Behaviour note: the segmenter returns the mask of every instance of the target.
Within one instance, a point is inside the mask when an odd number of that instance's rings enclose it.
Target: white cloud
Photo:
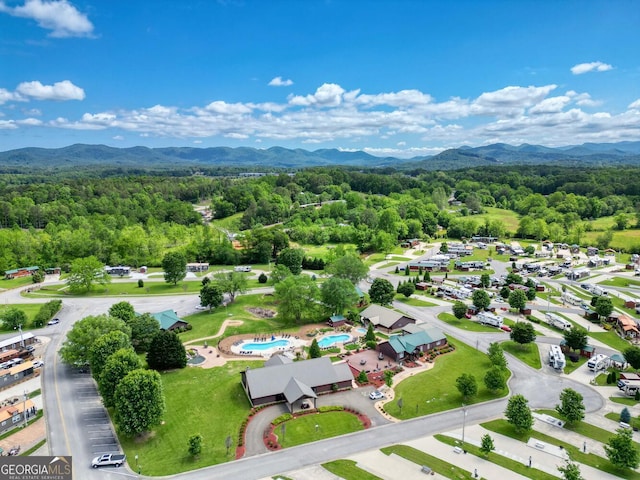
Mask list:
[[[336,106],[341,104],[342,100],[342,95],[346,92],[343,88],[336,84],[329,84],[325,83],[316,90],[315,94],[303,96],[290,96],[289,101],[290,105],[303,106],[319,105],[322,106]]]
[[[10,101],[20,100],[20,96],[13,92],[11,92],[3,88],[0,88],[0,105],[1,105]]]
[[[270,86],[282,87],[283,86],[289,86],[293,85],[294,82],[290,79],[283,80],[282,77],[278,76],[274,78],[267,84]]]
[[[251,113],[252,109],[243,104],[239,103],[235,103],[231,104],[223,101],[215,101],[204,107],[207,111],[220,114],[247,114]]]
[[[355,100],[358,104],[370,106],[385,105],[401,107],[414,107],[420,105],[426,105],[432,102],[432,97],[417,90],[403,90],[398,92],[378,94],[376,95],[360,95]]]
[[[124,137],[121,135],[117,135],[112,137],[113,140],[120,141],[124,140]]]
[[[44,123],[39,119],[33,118],[28,118],[15,122],[21,125],[30,126],[40,126]]]
[[[630,104],[629,104],[627,108],[631,110],[634,109],[640,110],[640,99],[638,99],[636,100]]]
[[[28,18],[36,21],[40,27],[53,31],[49,35],[52,37],[81,37],[91,36],[94,27],[85,14],[78,11],[71,3],[66,0],[26,0],[24,5],[13,7],[13,9],[0,0],[0,11],[16,17]]]
[[[556,97],[546,98],[540,102],[529,109],[529,114],[539,114],[556,113],[562,111],[564,108],[571,100],[568,96],[558,96]]]
[[[530,86],[526,87],[514,86],[509,86],[496,91],[483,93],[471,104],[471,113],[478,115],[494,115],[512,117],[522,113],[524,109],[533,106],[541,101],[553,90],[558,87],[555,85],[547,85],[542,87]]]
[[[613,66],[599,61],[594,62],[578,64],[572,67],[571,71],[574,75],[578,75],[594,71],[601,72],[607,71],[613,69]]]
[[[19,94],[39,100],[56,100],[60,101],[71,100],[82,100],[86,97],[83,89],[78,87],[68,80],[65,80],[51,85],[44,85],[38,81],[24,82],[18,85],[16,90]]]

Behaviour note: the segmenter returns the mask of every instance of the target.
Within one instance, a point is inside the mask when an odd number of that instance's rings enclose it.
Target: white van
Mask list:
[[[251,272],[252,268],[251,266],[236,266],[234,269],[234,271],[239,272]]]

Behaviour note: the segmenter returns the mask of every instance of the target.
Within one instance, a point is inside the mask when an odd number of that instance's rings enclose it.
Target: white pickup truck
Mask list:
[[[112,465],[118,467],[120,467],[124,463],[126,459],[126,455],[120,454],[103,454],[103,455],[96,457],[92,460],[92,467],[95,468]]]

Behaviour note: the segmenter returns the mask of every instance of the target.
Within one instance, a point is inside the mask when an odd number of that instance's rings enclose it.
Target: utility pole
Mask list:
[[[462,403],[463,413],[463,418],[462,437],[462,444],[463,452],[466,453],[466,450],[464,445],[465,443],[465,428],[467,412],[466,405]]]

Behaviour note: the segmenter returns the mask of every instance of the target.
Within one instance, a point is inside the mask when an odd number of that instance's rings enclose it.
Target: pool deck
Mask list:
[[[290,352],[293,354],[297,348],[301,348],[307,345],[308,342],[290,334],[265,336],[239,340],[233,343],[230,348],[231,352],[238,355],[261,356],[266,358],[270,357],[275,353]],[[287,346],[275,346],[267,348],[259,348],[245,347],[245,345],[256,344],[260,346],[260,343],[267,344],[283,340],[289,341]]]

